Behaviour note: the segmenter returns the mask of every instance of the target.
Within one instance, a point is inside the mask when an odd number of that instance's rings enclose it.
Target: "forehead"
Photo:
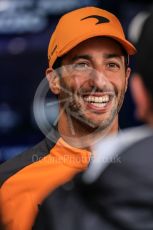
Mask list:
[[[123,51],[120,44],[118,42],[113,39],[105,37],[93,37],[95,38],[91,38],[82,42],[70,51],[65,55],[64,59],[67,59],[75,57],[75,55],[86,54],[90,54],[94,56],[94,54],[98,55],[99,54],[112,54],[123,55]]]

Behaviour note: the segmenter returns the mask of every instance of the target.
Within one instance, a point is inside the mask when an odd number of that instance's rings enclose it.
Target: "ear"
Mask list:
[[[125,78],[126,76],[125,89],[125,93],[127,91],[128,83],[129,78],[131,73],[131,68],[129,66],[126,71],[126,75]]]
[[[136,74],[133,74],[131,81],[131,90],[135,104],[136,104],[136,114],[137,118],[142,120],[146,120],[146,115],[148,114],[148,110],[150,106],[150,102],[149,97],[147,91],[139,74],[135,73]]]
[[[52,92],[57,95],[60,93],[60,83],[59,76],[57,72],[51,68],[48,68],[46,72],[46,76],[49,84],[49,86]]]

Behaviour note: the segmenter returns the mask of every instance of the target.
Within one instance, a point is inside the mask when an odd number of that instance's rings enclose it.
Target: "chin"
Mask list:
[[[113,121],[109,119],[101,120],[97,120],[96,118],[96,120],[82,116],[80,117],[81,119],[81,125],[85,127],[87,127],[85,128],[89,130],[90,129],[96,130],[94,129],[103,129],[107,128],[111,123]]]
[[[107,128],[112,125],[112,124],[115,119],[117,113],[117,109],[118,108],[114,109],[110,112],[106,114],[103,114],[101,118],[100,119],[99,115],[92,116],[88,117],[84,115],[83,118],[85,123],[89,125],[87,126],[90,126],[90,128],[101,130],[103,130]]]

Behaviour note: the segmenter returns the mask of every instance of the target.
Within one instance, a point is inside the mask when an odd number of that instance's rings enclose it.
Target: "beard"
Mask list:
[[[61,92],[59,96],[59,101],[61,102],[61,106],[64,108],[65,107],[65,112],[66,110],[67,115],[71,121],[71,126],[73,122],[81,124],[81,128],[88,130],[90,132],[92,132],[96,130],[98,131],[102,131],[110,127],[119,111],[123,103],[124,99],[125,89],[122,90],[119,95],[118,91],[116,88],[112,90],[112,87],[106,87],[102,89],[99,89],[91,87],[85,88],[81,88],[78,93],[74,88],[74,90],[68,87],[66,83],[61,79]],[[108,92],[111,91],[116,92],[114,93],[113,104],[111,110],[108,112],[107,117],[102,120],[94,120],[89,117],[91,116],[87,116],[86,111],[86,110],[82,105],[81,101],[83,101],[82,97],[80,96],[84,93],[99,92]],[[68,104],[65,106],[65,103]]]
[[[89,117],[86,116],[85,112],[80,105],[75,99],[72,99],[72,101],[70,101],[69,106],[70,116],[74,119],[80,122],[82,127],[83,129],[83,127],[89,131],[95,131],[97,128],[99,132],[106,129],[111,125],[115,118],[117,114],[118,108],[118,107],[114,105],[110,112],[109,111],[109,116],[105,119],[101,121],[97,120],[94,120]]]

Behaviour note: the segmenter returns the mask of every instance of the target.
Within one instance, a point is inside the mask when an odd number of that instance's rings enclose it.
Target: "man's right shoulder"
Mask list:
[[[31,160],[34,156],[35,160],[37,160],[41,159],[46,156],[49,152],[52,147],[56,144],[48,139],[46,138],[30,149],[26,151],[7,161],[0,165],[0,187],[2,186],[5,181],[9,178],[14,175],[25,167],[33,163],[33,161]]]

